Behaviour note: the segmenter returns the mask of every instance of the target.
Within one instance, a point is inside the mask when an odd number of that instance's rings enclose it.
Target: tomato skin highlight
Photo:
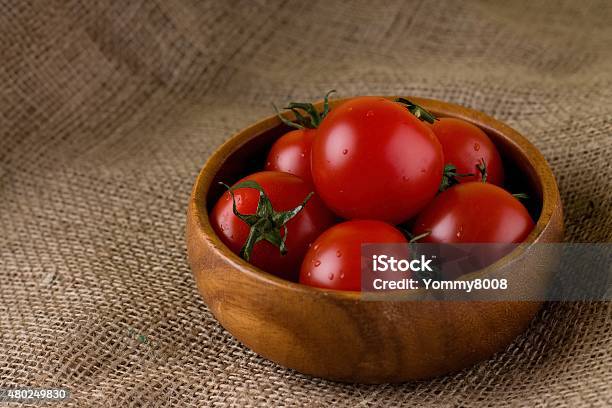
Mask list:
[[[433,131],[401,105],[380,97],[359,97],[352,99],[333,109],[323,121],[317,131],[317,136],[313,142],[311,156],[312,177],[317,191],[324,202],[339,216],[349,219],[374,219],[396,224],[406,220],[417,214],[436,194],[442,178],[444,163],[442,148]]]
[[[277,140],[272,146],[267,157],[264,169],[268,171],[281,171],[296,175],[306,182],[312,184],[311,168],[310,158],[312,143],[316,134],[316,130],[312,129],[297,129],[286,133]]]
[[[361,245],[367,243],[407,243],[406,239],[402,233],[391,225],[384,222],[372,220],[352,220],[335,225],[327,230],[316,239],[306,254],[302,263],[299,282],[311,286],[330,289],[354,291],[361,291]]]
[[[426,243],[519,243],[523,241],[534,227],[534,223],[525,207],[514,197],[502,188],[489,183],[475,182],[470,182],[456,185],[443,192],[431,202],[428,206],[417,218],[414,224],[413,234],[417,235],[430,231],[431,233],[419,241]]]
[[[265,271],[285,279],[297,281],[300,266],[304,255],[308,249],[310,243],[334,222],[335,218],[315,194],[310,199],[300,213],[287,223],[287,234],[286,244],[288,251],[284,256],[280,254],[279,248],[268,242],[263,240],[255,244],[249,262]],[[273,207],[277,211],[286,211],[295,208],[312,191],[312,187],[297,176],[288,173],[280,172],[263,171],[248,176],[239,181],[252,180],[260,184],[268,196]],[[210,221],[213,228],[222,241],[235,253],[238,255],[248,236],[250,227],[233,213],[232,206],[232,200],[230,194],[226,191],[217,202],[210,214]],[[237,209],[241,214],[255,214],[259,200],[259,192],[252,188],[240,188],[234,191]]]
[[[484,159],[487,171],[487,182],[500,186],[503,184],[504,176],[503,164],[500,155],[492,141],[483,130],[464,120],[453,118],[440,118],[430,125],[443,148],[445,164],[453,164],[459,174],[474,174],[473,176],[463,177],[458,177],[457,182],[463,183],[481,180],[481,174],[476,166]]]

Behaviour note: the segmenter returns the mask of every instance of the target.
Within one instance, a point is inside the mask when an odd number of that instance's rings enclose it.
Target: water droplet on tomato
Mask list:
[[[318,260],[317,259],[314,263],[315,268],[316,267],[320,266],[321,262]]]
[[[351,107],[349,107],[348,110],[350,112],[354,109]]]
[[[456,234],[456,237],[459,238],[461,237],[463,230],[463,226],[459,226],[458,230]]]
[[[303,153],[301,153],[301,157],[305,157],[305,154]]]
[[[424,168],[419,171],[422,173],[426,173],[426,168],[425,170]]]
[[[319,246],[318,244],[315,244],[313,248],[315,251],[318,250]]]
[[[372,117],[374,116],[374,112],[372,110],[369,110],[368,112],[367,110],[366,117]]]
[[[480,149],[480,145],[478,143],[474,143],[473,147],[475,151],[479,151]]]
[[[267,167],[271,166],[271,162],[269,160],[266,164]]]
[[[342,255],[341,251],[337,250],[339,251],[336,251],[336,255],[337,257],[341,257]]]
[[[307,274],[308,277],[311,277],[312,275],[311,271],[310,273],[309,271]]]
[[[344,279],[345,275],[344,273],[341,273],[339,277],[340,279]]]
[[[409,178],[405,176],[402,176],[402,180],[405,182],[409,180]]]
[[[328,276],[329,280],[333,280],[334,278],[334,273],[330,273]]]
[[[342,154],[345,155],[348,153],[348,149],[343,149]]]

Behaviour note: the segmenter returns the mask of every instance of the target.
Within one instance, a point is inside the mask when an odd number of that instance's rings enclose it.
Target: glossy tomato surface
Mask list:
[[[361,291],[361,245],[369,243],[407,243],[406,239],[402,233],[391,225],[384,222],[371,220],[352,220],[335,225],[319,236],[308,251],[303,261],[300,273],[300,283],[316,287],[341,290],[356,291]]]
[[[279,248],[266,241],[255,243],[249,262],[265,271],[286,279],[297,281],[300,265],[309,245],[326,229],[334,222],[334,215],[329,211],[315,193],[310,199],[301,212],[287,223],[287,235],[286,240],[287,252],[284,256],[280,254]],[[252,180],[259,183],[268,196],[273,207],[277,211],[285,211],[293,209],[301,203],[312,190],[311,186],[298,177],[288,173],[266,171],[253,174],[239,181]],[[226,245],[234,252],[238,254],[245,243],[250,229],[246,223],[235,215],[232,210],[232,199],[229,192],[225,192],[218,201],[210,214],[210,221],[215,231]],[[245,214],[255,214],[260,196],[258,190],[251,188],[238,188],[234,193],[238,212]]]
[[[301,178],[308,183],[312,183],[312,179],[310,165],[310,157],[312,142],[317,131],[313,129],[297,129],[289,132],[280,137],[273,145],[270,150],[266,159],[265,170],[274,171],[281,171],[293,174]]]
[[[430,125],[442,146],[445,160],[445,164],[453,164],[459,174],[475,174],[468,177],[458,177],[457,182],[462,183],[481,180],[481,174],[477,166],[484,160],[487,171],[487,182],[497,185],[502,185],[504,176],[503,164],[499,153],[490,138],[478,127],[464,120],[453,118],[440,118]]]
[[[519,200],[503,189],[492,184],[479,182],[471,182],[456,185],[445,191],[435,198],[417,218],[414,225],[413,232],[417,236],[430,230],[430,234],[419,242],[442,243],[518,243],[524,240],[533,228],[534,224],[528,212]]]
[[[443,174],[444,160],[441,146],[431,129],[399,104],[379,97],[357,97],[349,100],[334,108],[322,122],[312,146],[311,159],[312,174],[315,187],[321,198],[336,214],[348,219],[376,219],[396,224],[406,220],[417,214],[436,194]]]

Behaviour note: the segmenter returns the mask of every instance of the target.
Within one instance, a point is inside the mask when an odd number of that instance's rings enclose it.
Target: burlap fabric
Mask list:
[[[272,112],[269,103],[315,99],[333,87],[343,96],[362,94],[410,94],[447,100],[484,111],[520,130],[544,152],[557,177],[565,204],[568,241],[612,241],[612,2],[517,2],[293,1],[202,1],[28,2],[0,1],[0,385],[67,386],[73,394],[66,406],[331,406],[612,406],[612,327],[610,303],[550,304],[543,309],[528,331],[498,356],[462,372],[428,381],[398,385],[367,386],[339,384],[301,375],[262,359],[242,346],[217,324],[197,292],[185,257],[184,230],[186,204],[194,178],[212,151],[235,131]]]

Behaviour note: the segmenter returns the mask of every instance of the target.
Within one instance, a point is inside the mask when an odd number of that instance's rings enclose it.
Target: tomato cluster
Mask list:
[[[454,118],[437,118],[420,106],[402,98],[394,101],[378,97],[355,97],[330,110],[328,100],[330,93],[325,96],[323,110],[319,113],[311,103],[290,103],[286,109],[294,113],[296,120],[291,122],[279,113],[281,120],[294,129],[280,137],[269,150],[263,171],[249,175],[228,189],[214,206],[210,217],[213,228],[228,247],[256,266],[279,277],[316,287],[360,291],[361,245],[365,243],[406,243],[418,236],[420,242],[439,243],[518,243],[525,239],[535,224],[519,199],[503,189],[504,168],[500,154],[485,132],[469,122]]]

